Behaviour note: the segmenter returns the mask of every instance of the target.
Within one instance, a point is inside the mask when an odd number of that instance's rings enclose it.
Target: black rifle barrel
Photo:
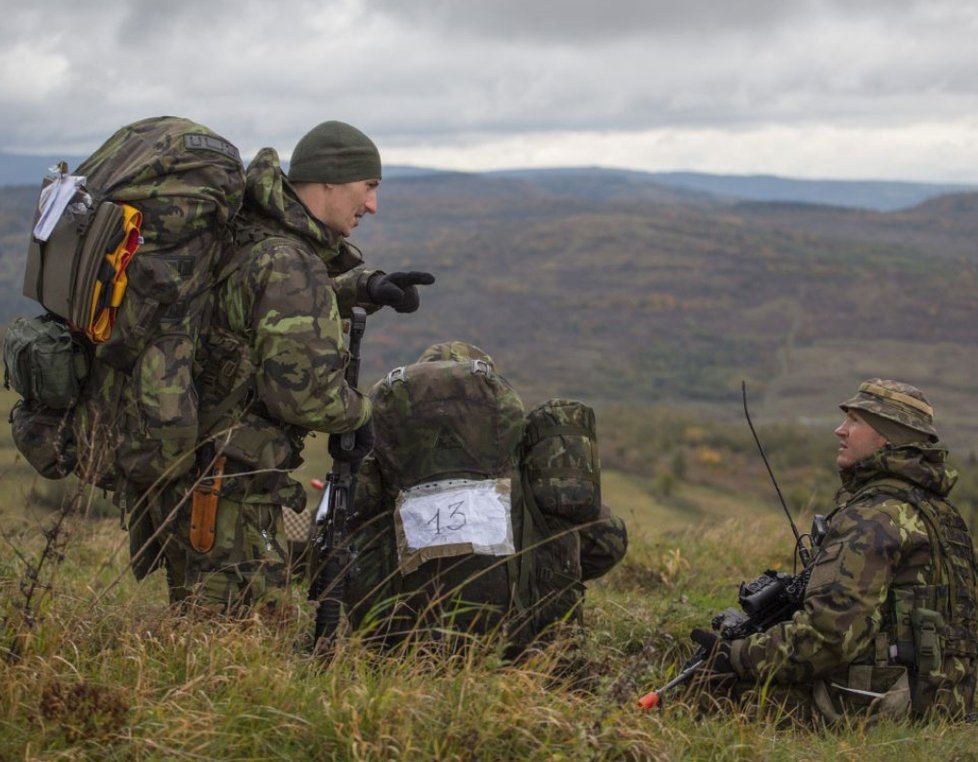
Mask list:
[[[314,643],[318,644],[321,638],[332,639],[339,624],[341,603],[344,596],[346,575],[350,559],[346,547],[346,520],[352,508],[356,487],[357,463],[334,461],[326,480],[324,499],[327,503],[323,522],[311,551],[315,562],[311,566],[313,577],[310,586],[310,599],[318,602],[314,630]],[[362,308],[353,308],[349,333],[349,361],[345,373],[345,381],[353,388],[359,383],[360,345],[365,330],[366,313]],[[356,436],[351,432],[340,435],[340,448],[345,451],[353,450]]]

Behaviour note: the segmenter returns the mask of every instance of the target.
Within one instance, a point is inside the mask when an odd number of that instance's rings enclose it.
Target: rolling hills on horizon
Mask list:
[[[581,397],[599,406],[674,407],[728,420],[742,416],[740,382],[747,381],[756,421],[793,420],[830,429],[839,414],[836,407],[864,377],[895,376],[920,385],[937,405],[938,423],[952,447],[974,453],[978,414],[974,411],[973,370],[978,367],[978,336],[974,297],[978,264],[978,193],[945,194],[900,211],[885,212],[820,205],[720,199],[692,189],[678,190],[641,182],[628,174],[587,172],[560,178],[425,172],[388,177],[382,187],[379,215],[365,219],[354,237],[370,265],[385,269],[422,269],[436,273],[438,284],[424,290],[421,310],[409,315],[379,313],[368,322],[362,379],[375,380],[392,367],[409,363],[431,342],[458,338],[476,343],[495,357],[500,368],[532,402],[552,396]],[[19,296],[23,254],[35,192],[32,188],[0,188],[0,323],[36,307]]]
[[[463,172],[405,165],[384,166],[384,177],[388,180],[453,175],[472,175],[485,178],[508,178],[524,180],[546,190],[559,192],[567,187],[582,183],[590,185],[588,192],[592,197],[619,197],[624,193],[636,194],[641,197],[674,196],[687,200],[790,202],[890,211],[911,208],[929,199],[948,194],[978,191],[978,186],[958,183],[924,182],[867,179],[841,180],[828,178],[803,179],[763,174],[738,175],[675,170],[647,171],[617,169],[595,166],[498,170]],[[62,159],[74,168],[84,160],[85,156],[31,155],[12,154],[0,151],[0,188],[22,186],[37,187],[48,169]]]

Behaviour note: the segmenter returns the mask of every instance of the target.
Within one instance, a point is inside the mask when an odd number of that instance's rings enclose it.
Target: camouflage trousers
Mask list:
[[[130,521],[130,543],[134,552],[148,542],[149,548],[140,554],[152,560],[141,565],[134,561],[134,570],[138,578],[160,565],[166,568],[170,602],[200,608],[223,614],[240,615],[257,608],[274,610],[284,603],[290,575],[287,545],[281,506],[261,503],[245,503],[221,497],[217,505],[214,546],[206,553],[197,552],[190,544],[190,500],[167,500],[165,495],[142,514],[143,521]],[[165,510],[164,505],[174,506]]]

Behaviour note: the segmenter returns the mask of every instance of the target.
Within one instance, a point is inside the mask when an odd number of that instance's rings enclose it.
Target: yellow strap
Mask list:
[[[894,391],[878,385],[869,383],[863,383],[858,390],[899,402],[915,409],[929,416],[933,416],[933,408],[928,404],[909,395],[899,392]]]
[[[105,258],[112,267],[115,274],[113,280],[109,285],[112,290],[108,305],[100,310],[98,306],[104,285],[97,280],[94,287],[90,319],[85,331],[87,337],[94,343],[103,343],[110,338],[116,312],[122,301],[128,282],[125,269],[139,245],[139,237],[142,215],[137,209],[126,204],[121,204],[123,215],[123,236],[120,243],[113,252],[106,254]]]

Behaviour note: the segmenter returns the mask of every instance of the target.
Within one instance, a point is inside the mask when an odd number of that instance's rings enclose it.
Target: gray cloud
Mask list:
[[[792,5],[776,0],[753,0],[749,2],[719,3],[709,0],[690,0],[680,3],[669,0],[617,0],[613,2],[593,2],[574,0],[539,0],[535,2],[500,0],[490,3],[458,3],[451,0],[424,0],[404,4],[396,0],[380,0],[371,6],[395,17],[401,18],[415,26],[431,26],[441,30],[470,36],[582,43],[663,34],[699,35],[717,31],[726,33],[739,29],[750,29],[757,33],[795,15]]]
[[[472,146],[492,140],[573,133],[621,133],[623,139],[651,131],[719,131],[733,136],[770,129],[862,131],[903,126],[921,136],[924,124],[959,135],[975,130],[978,10],[969,0],[801,1],[629,0],[498,0],[482,3],[424,0],[231,1],[145,0],[80,3],[50,0],[40,8],[0,0],[0,151],[90,150],[122,123],[157,113],[180,113],[211,125],[249,151],[270,144],[287,151],[307,128],[327,117],[356,122],[387,146]]]
[[[612,0],[606,3],[587,0],[500,0],[481,3],[461,3],[454,0],[416,0],[407,4],[396,0],[375,0],[370,7],[403,20],[416,27],[429,26],[444,31],[478,37],[566,42],[585,45],[595,41],[634,38],[654,38],[662,35],[698,38],[734,35],[762,39],[778,29],[826,15],[843,18],[898,16],[919,7],[933,8],[956,3],[923,4],[917,0],[876,0],[854,3],[849,0],[741,0],[725,3],[714,0]]]

